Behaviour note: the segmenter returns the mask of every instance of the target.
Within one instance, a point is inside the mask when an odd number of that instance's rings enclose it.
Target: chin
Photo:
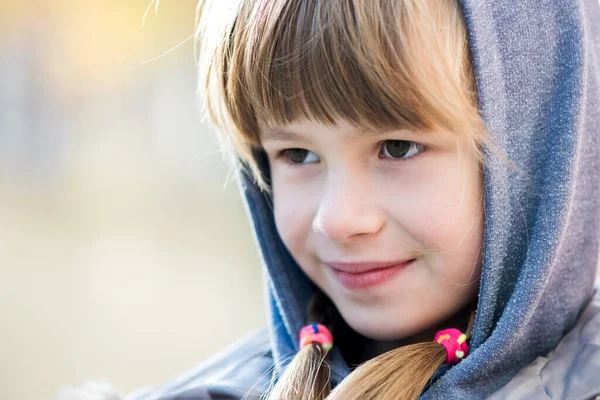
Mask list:
[[[338,308],[342,317],[353,330],[369,339],[383,341],[400,340],[415,335],[428,328],[429,324],[423,320],[406,314],[400,315],[393,315],[389,313],[377,313],[367,309],[358,310],[354,307],[342,307]]]

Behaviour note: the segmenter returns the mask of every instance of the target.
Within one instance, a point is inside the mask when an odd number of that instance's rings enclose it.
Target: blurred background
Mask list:
[[[63,386],[75,386],[91,379],[108,378],[123,394],[144,386],[163,383],[186,371],[227,344],[264,324],[259,263],[239,194],[217,150],[215,136],[199,118],[193,48],[195,0],[161,1],[156,14],[150,0],[63,0],[48,2],[32,0],[0,0],[0,399],[21,400],[53,399]],[[150,5],[144,27],[143,16]]]
[[[193,38],[195,0],[161,1],[157,14],[151,9],[142,28],[142,17],[151,0],[60,0],[52,3],[33,0],[0,0],[0,322],[0,399],[30,400],[53,399],[63,386],[77,385],[88,379],[107,378],[122,392],[164,382],[184,372],[225,345],[264,323],[259,264],[247,220],[234,181],[227,181],[228,169],[216,149],[214,134],[199,119],[193,51]]]

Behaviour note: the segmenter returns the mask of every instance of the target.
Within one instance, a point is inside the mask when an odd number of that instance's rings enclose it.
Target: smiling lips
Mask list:
[[[416,260],[414,258],[409,260],[399,260],[387,262],[348,263],[327,262],[326,265],[330,267],[341,284],[348,289],[362,289],[376,286],[389,280],[406,267]]]

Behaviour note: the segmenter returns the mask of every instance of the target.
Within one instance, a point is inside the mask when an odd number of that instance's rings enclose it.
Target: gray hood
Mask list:
[[[474,58],[481,111],[491,136],[511,163],[502,160],[496,151],[486,150],[485,185],[485,229],[483,267],[476,319],[469,357],[446,371],[421,398],[428,399],[457,399],[486,397],[505,384],[522,368],[553,349],[575,322],[592,295],[598,260],[600,217],[600,11],[598,0],[528,0],[462,0]],[[265,286],[268,298],[269,334],[277,370],[281,370],[298,349],[298,332],[306,322],[306,304],[315,288],[295,263],[278,236],[269,201],[247,176],[243,176],[242,185],[264,262]],[[349,368],[336,348],[329,355],[334,385],[349,373]],[[268,174],[267,162],[258,154],[262,169]]]

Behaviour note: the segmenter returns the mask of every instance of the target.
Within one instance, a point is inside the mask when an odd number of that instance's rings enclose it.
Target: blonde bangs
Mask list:
[[[467,34],[461,10],[456,0],[332,0],[328,1],[252,0],[205,0],[199,4],[197,16],[197,40],[199,55],[200,90],[207,115],[239,157],[258,173],[251,151],[259,146],[259,123],[274,127],[304,120],[315,120],[332,126],[343,119],[356,127],[371,129],[406,128],[426,132],[441,128],[449,130],[466,139],[475,147],[481,141],[482,123],[478,112],[474,78],[468,46]]]

